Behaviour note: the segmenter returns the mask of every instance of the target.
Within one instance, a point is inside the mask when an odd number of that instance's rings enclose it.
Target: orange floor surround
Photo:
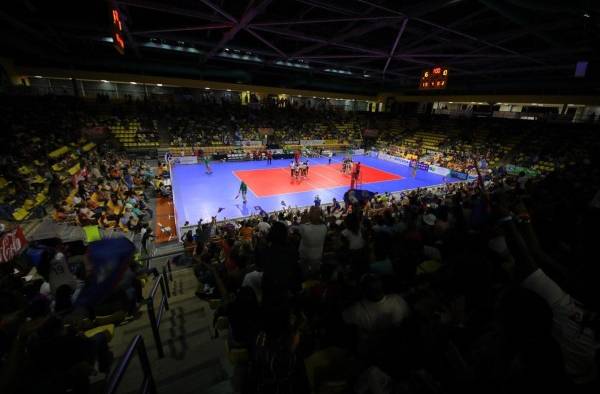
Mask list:
[[[171,198],[163,198],[159,197],[156,199],[155,224],[154,233],[156,237],[154,241],[158,244],[176,240],[177,236],[174,213],[173,203]]]

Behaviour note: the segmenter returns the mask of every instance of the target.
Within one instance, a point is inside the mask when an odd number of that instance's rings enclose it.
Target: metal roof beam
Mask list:
[[[272,1],[273,0],[265,0],[255,6],[250,6],[244,13],[240,19],[230,30],[226,32],[216,46],[212,48],[208,55],[209,57],[213,56],[216,52],[233,39],[240,30],[245,29],[248,24],[259,14],[263,12]],[[225,16],[228,14],[215,5],[214,5],[216,11]],[[206,0],[200,0],[205,4],[213,4]]]
[[[398,32],[395,40],[382,72],[384,76],[393,57],[397,47],[399,41],[404,32],[405,29],[409,18],[405,18]]]
[[[222,22],[222,19],[209,14],[203,13],[193,9],[181,8],[170,5],[144,0],[116,0],[120,4],[133,7],[147,9],[162,13],[177,15],[200,19],[215,22]]]

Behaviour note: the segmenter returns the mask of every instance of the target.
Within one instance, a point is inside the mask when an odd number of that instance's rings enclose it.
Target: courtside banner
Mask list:
[[[418,162],[417,164],[417,168],[424,171],[428,171],[429,169],[429,164],[421,162]]]
[[[451,176],[458,179],[462,180],[466,180],[469,178],[468,175],[468,174],[451,170],[450,173]]]
[[[245,140],[240,142],[242,146],[251,147],[258,147],[263,145],[262,141],[258,140]]]
[[[195,156],[174,156],[172,161],[176,164],[197,164],[199,159]]]
[[[300,140],[300,145],[307,146],[312,146],[323,145],[325,144],[325,140]]]
[[[386,153],[382,153],[380,152],[378,156],[378,158],[389,161],[397,163],[403,165],[408,166],[410,165],[410,161],[406,159],[399,157],[390,155]]]
[[[519,175],[522,171],[527,176],[536,176],[540,174],[537,171],[524,167],[513,165],[508,163],[505,167],[507,173],[511,175]]]
[[[447,176],[450,175],[451,171],[450,170],[446,168],[433,165],[430,165],[428,171],[435,174],[443,176]]]
[[[284,141],[284,145],[300,145],[300,141],[298,140],[287,140],[289,141]]]
[[[20,226],[15,229],[11,231],[7,232],[0,237],[0,263],[5,263],[10,261],[16,256],[27,246],[28,242],[25,237],[22,229]]]
[[[353,152],[353,154],[358,155],[364,155],[365,153],[364,149],[355,149]]]

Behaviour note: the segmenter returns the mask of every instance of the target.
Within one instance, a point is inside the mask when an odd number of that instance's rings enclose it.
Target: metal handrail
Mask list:
[[[170,286],[168,278],[168,274],[167,269],[165,264],[162,268],[162,274],[163,278],[167,278],[167,280],[165,280],[165,286],[167,294],[167,295],[170,299],[171,295]]]
[[[172,268],[171,262],[171,259],[169,259],[166,264],[168,273],[169,274],[168,278],[172,283],[173,279]]]
[[[165,310],[169,310],[168,295],[166,282],[162,273],[156,278],[152,289],[146,301],[147,305],[148,314],[159,358],[164,358],[164,351],[160,335],[159,328],[163,313]],[[158,290],[159,285],[162,293],[159,306],[157,311],[155,311],[154,304],[154,299]]]
[[[120,362],[111,375],[107,385],[106,394],[112,394],[116,393],[124,375],[127,370],[131,360],[136,351],[138,355],[144,376],[141,388],[140,388],[139,392],[143,394],[156,394],[157,391],[146,349],[142,335],[136,335],[131,342]]]
[[[185,252],[182,248],[180,251],[175,251],[162,254],[158,255],[142,257],[141,256],[139,260],[145,261],[146,260],[151,260],[164,257],[178,255],[178,254],[182,254]]]
[[[165,257],[179,255],[184,253],[184,250],[182,249],[183,250],[170,252],[158,255],[142,257],[139,258],[139,261],[145,261],[145,266],[148,270],[149,269],[151,260]]]

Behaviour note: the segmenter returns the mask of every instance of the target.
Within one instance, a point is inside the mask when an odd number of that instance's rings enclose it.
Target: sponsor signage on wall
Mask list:
[[[12,260],[16,256],[25,248],[28,243],[24,235],[22,228],[20,226],[15,229],[11,231],[4,233],[0,238],[0,263],[5,263]]]

